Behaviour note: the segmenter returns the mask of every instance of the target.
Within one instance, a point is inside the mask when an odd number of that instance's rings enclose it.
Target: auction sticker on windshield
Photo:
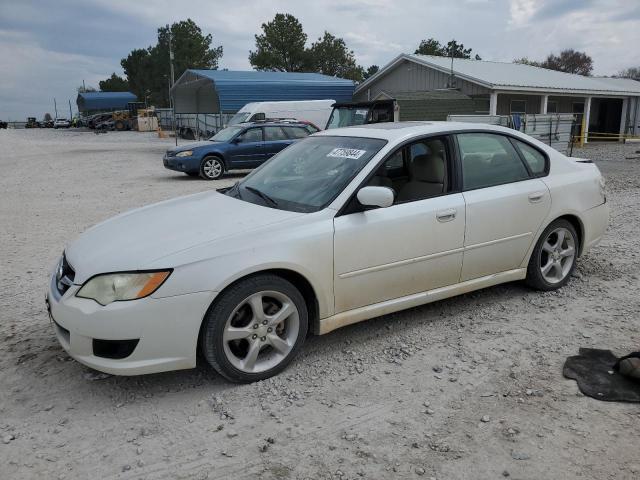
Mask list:
[[[344,148],[335,148],[327,154],[327,157],[335,157],[351,159],[358,159],[367,152],[364,150]]]

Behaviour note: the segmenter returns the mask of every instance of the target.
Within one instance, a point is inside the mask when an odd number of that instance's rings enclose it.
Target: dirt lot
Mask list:
[[[298,359],[279,377],[252,385],[230,385],[204,365],[192,370],[138,377],[95,378],[90,370],[69,359],[56,341],[43,305],[49,271],[67,242],[94,223],[128,209],[175,196],[215,188],[236,178],[211,183],[162,169],[161,155],[171,141],[133,132],[98,135],[69,131],[0,130],[0,263],[3,275],[0,293],[0,477],[9,479],[100,478],[191,478],[204,479],[249,478],[376,479],[393,478],[478,479],[640,479],[640,406],[600,402],[580,395],[574,382],[561,377],[563,361],[582,347],[610,348],[618,354],[640,349],[639,239],[640,160],[625,159],[640,146],[589,146],[579,154],[594,159],[607,177],[612,213],[610,228],[602,244],[581,260],[575,278],[560,292],[543,294],[514,283],[501,286],[348,327],[325,336],[310,338]]]

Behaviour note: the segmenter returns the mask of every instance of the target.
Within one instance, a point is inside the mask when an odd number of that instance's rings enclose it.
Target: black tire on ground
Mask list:
[[[126,130],[125,129],[125,125],[123,121],[119,120],[117,120],[116,122],[115,120],[114,126],[115,130],[120,131]]]
[[[550,291],[558,289],[562,287],[568,283],[577,265],[579,246],[580,244],[579,237],[573,225],[568,221],[564,219],[557,219],[547,226],[539,238],[531,255],[527,270],[526,284],[535,289],[545,291]],[[543,256],[543,247],[550,234],[560,228],[565,229],[572,238],[575,251],[575,255],[571,267],[561,280],[552,284],[544,278],[541,269],[541,264]]]
[[[279,373],[288,366],[302,346],[306,337],[308,328],[308,313],[305,301],[302,295],[296,287],[288,281],[276,275],[270,274],[260,274],[242,280],[224,291],[215,301],[205,316],[201,330],[200,339],[200,350],[207,361],[217,372],[230,381],[240,383],[250,383],[271,377]],[[249,297],[260,292],[278,292],[287,296],[297,308],[299,321],[297,336],[291,350],[278,364],[267,370],[255,373],[244,372],[233,365],[225,352],[223,337],[224,331],[231,314]]]
[[[224,174],[225,170],[224,161],[220,157],[214,156],[209,156],[204,158],[201,162],[199,174],[203,179],[210,180],[217,180],[221,178]]]

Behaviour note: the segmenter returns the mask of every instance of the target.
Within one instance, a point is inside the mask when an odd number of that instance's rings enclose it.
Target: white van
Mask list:
[[[258,102],[248,103],[235,114],[228,123],[227,126],[245,122],[257,121],[271,119],[293,119],[293,120],[310,122],[320,129],[324,129],[332,111],[332,106],[336,100],[329,99],[327,100],[292,101]]]

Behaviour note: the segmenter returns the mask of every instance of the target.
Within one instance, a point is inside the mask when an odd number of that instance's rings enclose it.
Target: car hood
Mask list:
[[[246,202],[215,192],[204,192],[155,204],[127,212],[105,221],[89,229],[68,246],[66,253],[67,259],[76,272],[74,282],[80,284],[90,277],[99,273],[149,269],[156,260],[202,244],[219,240],[305,215],[300,213],[274,209]],[[165,265],[172,268],[177,265]]]
[[[192,150],[201,147],[212,145],[217,142],[207,141],[198,141],[173,147],[167,150],[168,153],[180,152],[183,151]]]

